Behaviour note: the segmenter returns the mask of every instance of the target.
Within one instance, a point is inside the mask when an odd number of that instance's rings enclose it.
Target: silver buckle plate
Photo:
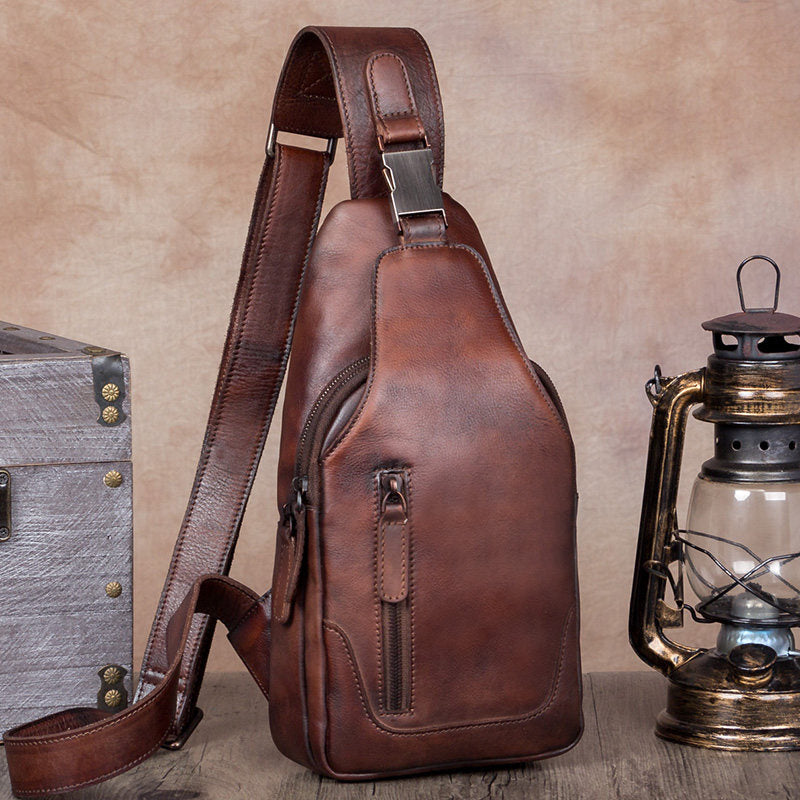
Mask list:
[[[433,169],[433,155],[430,148],[385,152],[382,155],[385,176],[391,192],[392,209],[395,222],[399,225],[401,217],[429,213],[441,213],[447,225],[443,203],[442,192],[435,179]]]

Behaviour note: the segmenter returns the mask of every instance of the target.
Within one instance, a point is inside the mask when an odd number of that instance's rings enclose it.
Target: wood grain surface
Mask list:
[[[123,402],[124,420],[114,427],[106,427],[96,422],[101,411],[95,400],[91,358],[86,355],[25,355],[0,355],[0,465],[6,467],[23,464],[129,460],[131,456],[131,424],[130,391],[126,391]],[[126,386],[130,386],[128,359],[122,358]]]
[[[132,662],[132,536],[131,465],[129,460],[82,464],[50,464],[9,468],[12,478],[12,537],[0,545],[0,625],[2,648],[0,652],[0,730],[66,707],[95,703],[100,684],[97,672],[105,664],[118,663],[130,671]],[[119,488],[107,488],[102,479],[111,468],[120,471],[124,481]],[[115,599],[106,595],[105,586],[113,580],[122,584],[122,594]],[[130,676],[124,680],[130,693]]]
[[[666,685],[656,673],[594,673],[585,678],[585,733],[580,743],[569,753],[553,759],[512,768],[448,773],[396,780],[348,784],[321,778],[281,756],[272,744],[267,727],[267,706],[250,677],[241,673],[212,673],[206,680],[199,702],[207,715],[185,748],[177,753],[161,751],[144,764],[104,785],[69,795],[72,800],[246,800],[272,798],[328,800],[405,799],[463,800],[529,798],[556,800],[605,800],[771,800],[800,798],[800,753],[746,754],[720,753],[664,742],[653,736],[654,717],[664,705]],[[4,761],[0,767],[0,800],[10,800]]]
[[[133,546],[130,392],[128,362],[123,356],[125,420],[113,428],[99,424],[91,357],[81,351],[85,344],[0,322],[0,466],[11,474],[11,538],[0,544],[0,731],[66,707],[94,705],[101,685],[98,670],[112,662],[130,671],[132,662]],[[123,476],[119,487],[107,487],[103,477],[113,469]],[[122,586],[120,597],[108,597],[104,587],[114,580]],[[130,694],[130,675],[124,681]]]

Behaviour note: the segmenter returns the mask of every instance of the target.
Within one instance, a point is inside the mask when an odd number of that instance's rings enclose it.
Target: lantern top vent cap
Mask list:
[[[771,258],[761,255],[755,255],[746,259],[739,265],[736,278],[742,311],[712,319],[702,324],[703,329],[720,334],[737,334],[771,336],[781,336],[800,334],[800,317],[777,311],[780,286],[780,268]],[[740,275],[745,265],[755,260],[763,260],[769,262],[775,270],[775,284],[774,301],[772,307],[762,308],[748,307],[745,302]]]

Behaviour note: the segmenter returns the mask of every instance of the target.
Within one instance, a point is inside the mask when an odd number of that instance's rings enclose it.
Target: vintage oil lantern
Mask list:
[[[796,651],[791,628],[800,625],[800,329],[800,317],[777,312],[781,270],[766,256],[752,256],[739,265],[737,279],[742,312],[706,321],[702,327],[712,333],[714,350],[705,368],[673,378],[661,377],[659,367],[645,389],[654,408],[629,621],[630,642],[640,658],[669,677],[667,706],[657,719],[656,733],[663,738],[712,748],[739,750],[800,750],[800,653]],[[715,455],[703,464],[691,494],[685,530],[678,527],[676,501],[685,430],[689,412],[694,406],[694,417],[715,425]],[[755,259],[769,262],[775,269],[775,292],[772,308],[748,308],[744,299],[741,277],[744,266]],[[689,647],[669,639],[664,630],[682,626],[684,611],[700,622],[719,624],[716,646],[710,649]],[[698,601],[684,600],[684,574]],[[665,596],[669,584],[673,601]]]

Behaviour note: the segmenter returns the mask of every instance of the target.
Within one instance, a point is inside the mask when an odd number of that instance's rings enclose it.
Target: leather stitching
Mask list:
[[[472,248],[467,245],[457,244],[425,243],[421,244],[411,244],[404,247],[393,248],[393,250],[425,248],[444,248],[458,250],[462,250],[471,256],[478,265],[488,286],[497,311],[511,341],[517,351],[526,370],[533,380],[535,388],[544,400],[551,415],[558,425],[567,436],[568,441],[571,442],[571,437],[567,428],[548,394],[542,386],[539,378],[526,355],[508,320],[507,315],[497,295],[496,289],[481,256]],[[383,253],[380,259],[392,252],[392,250]]]
[[[237,340],[229,361],[228,375],[233,372],[249,310],[258,274],[262,271],[263,259],[267,241],[270,237],[270,222],[279,191],[282,163],[282,147],[276,149],[274,191],[265,216],[259,248],[256,257],[256,263],[250,282],[246,305],[238,322]],[[326,185],[329,161],[326,157],[323,163],[317,200],[313,221],[308,234],[302,266],[297,282],[292,309],[283,338],[284,343],[288,340],[294,327],[300,295],[311,248],[315,235]],[[267,429],[272,418],[279,393],[280,381],[276,379],[275,386],[268,405],[268,412],[263,421],[251,455],[247,480],[240,495],[237,516],[241,518],[243,498],[247,496],[254,474],[255,464],[262,449]],[[199,644],[207,629],[207,621],[194,635],[190,634],[186,649],[189,654],[188,664],[191,669],[197,658]],[[174,582],[176,561],[186,539],[185,530],[188,526],[188,521],[181,532],[175,554],[170,566],[169,577],[162,596],[164,601]],[[184,698],[180,690],[177,706],[181,710],[174,719],[180,720],[184,709],[193,702],[200,688],[194,674],[190,671],[188,684],[194,683],[192,698]],[[207,455],[197,479],[185,518],[187,521],[193,512],[208,463]],[[217,565],[217,571],[221,572],[235,542],[230,540]],[[147,669],[140,679],[140,687],[150,685],[154,688],[159,684],[146,679],[159,673]],[[281,363],[278,369],[279,377],[285,371],[288,355],[287,349],[284,344]],[[159,616],[153,626],[153,631],[163,623],[166,603],[159,605]],[[153,638],[151,636],[144,660],[146,664],[152,655]],[[209,453],[216,436],[216,425],[208,441]],[[222,400],[231,390],[229,384]],[[179,679],[179,690],[183,683]],[[215,419],[219,419],[221,409]]]
[[[262,598],[257,599],[251,607],[229,631],[229,635],[234,635],[240,628],[244,624],[255,614],[261,604]]]
[[[441,187],[443,183],[444,157],[445,157],[444,123],[441,99],[436,73],[427,43],[417,30],[409,29],[418,41],[421,49],[425,56],[430,94],[436,107],[437,117],[437,129],[434,133],[436,138],[433,148],[435,153],[437,144],[441,155],[437,167],[438,182]]]
[[[322,623],[324,627],[337,635],[345,650],[365,715],[372,726],[382,734],[393,736],[430,736],[453,731],[517,724],[536,718],[544,714],[555,701],[558,695],[566,648],[567,628],[575,613],[575,605],[572,605],[566,615],[562,630],[558,661],[548,694],[542,704],[533,711],[526,714],[508,718],[479,722],[448,725],[419,730],[403,730],[391,729],[376,719],[366,700],[360,675],[356,667],[351,646],[346,636],[339,626],[327,620]]]
[[[58,733],[46,734],[39,738],[33,738],[23,741],[8,741],[6,747],[11,749],[62,743],[79,739],[106,731],[131,719],[138,716],[161,698],[161,692],[153,692],[136,705],[131,707],[130,711],[105,720],[101,720],[90,730],[84,730],[72,734],[62,735]],[[145,760],[158,750],[167,732],[166,730],[155,746],[124,765],[87,780],[67,785],[41,787],[29,790],[18,789],[14,792],[19,795],[34,795],[46,792],[65,791],[91,785],[124,772]],[[236,591],[245,598],[252,599],[253,596],[242,587],[215,577],[208,577],[206,581],[224,585],[226,589]],[[266,692],[260,679],[251,671],[254,678],[264,693]],[[255,610],[254,606],[244,617],[248,616]]]
[[[353,429],[360,418],[369,398],[377,368],[378,351],[377,346],[377,304],[376,300],[378,275],[381,261],[386,254],[399,248],[394,247],[382,252],[376,260],[375,271],[372,283],[371,312],[371,343],[370,370],[368,380],[357,409],[351,420],[345,427],[334,442],[332,442],[322,460],[327,461]]]
[[[375,577],[373,581],[375,600],[376,631],[378,660],[378,690],[379,706],[383,715],[399,716],[412,714],[414,710],[414,676],[415,626],[412,570],[413,572],[411,541],[411,535],[406,533],[411,526],[412,502],[411,470],[406,467],[403,471],[406,476],[408,489],[408,519],[404,527],[404,535],[407,548],[408,574],[408,588],[407,601],[410,613],[411,653],[411,682],[409,695],[410,700],[408,709],[397,712],[388,712],[384,707],[383,676],[384,665],[383,656],[383,640],[381,618],[381,595],[383,591],[382,582],[380,594],[378,588],[378,560],[379,536],[375,537],[374,555],[375,561]],[[381,469],[374,471],[375,495],[375,502],[373,512],[373,527],[377,531],[380,512],[380,487],[379,474]],[[381,574],[383,567],[383,560],[381,556]]]
[[[425,139],[425,132],[421,122],[411,87],[409,77],[404,62],[396,54],[389,52],[384,52],[372,56],[368,63],[368,72],[370,89],[377,121],[382,123],[383,119],[394,118],[404,118],[413,119],[420,139]],[[377,61],[383,58],[393,59],[399,64],[403,77],[409,106],[407,111],[384,113],[381,108],[380,98],[375,83],[374,68]],[[385,131],[387,126],[382,125]]]
[[[285,622],[286,598],[287,574],[286,559],[286,552],[287,544],[284,537],[280,536],[280,542],[279,551],[276,555],[278,569],[277,569],[273,584],[273,595],[277,603],[277,607],[272,610],[276,620],[280,622]]]
[[[110,778],[122,773],[142,762],[146,760],[158,750],[161,745],[160,742],[158,745],[124,765],[93,779],[60,786],[50,786],[37,789],[26,790],[22,789],[15,789],[13,794],[22,796],[35,795],[39,795],[45,792],[61,792],[86,787]]]
[[[204,478],[218,430],[218,424],[230,386],[228,379],[235,369],[242,338],[242,333],[252,301],[253,286],[260,269],[271,216],[277,198],[282,172],[283,159],[280,148],[276,148],[274,190],[267,210],[262,235],[256,255],[256,263],[249,284],[249,288],[241,319],[237,321],[236,340],[226,367],[224,383],[228,383],[221,398],[214,420],[209,422],[208,428],[210,432],[202,465],[199,469],[177,544],[170,566],[167,580],[152,631],[161,630],[166,612],[166,599],[170,594],[175,578],[178,562],[187,538],[186,532],[189,527]],[[155,636],[151,635],[144,657],[144,664],[151,659]],[[194,655],[198,642],[203,632],[192,637],[187,649]],[[140,686],[158,685],[147,680],[150,670],[146,670],[140,680]],[[218,570],[223,566],[227,551],[221,562],[218,559]]]
[[[381,556],[380,560],[381,572],[381,595],[390,601],[398,601],[402,599],[404,594],[407,594],[407,547],[406,524],[401,524],[401,546],[402,550],[401,565],[401,583],[399,595],[388,595],[386,591],[385,582],[385,564],[386,530],[388,525],[384,523],[381,527]]]
[[[337,438],[329,447],[323,459],[326,462],[348,437],[358,422],[367,404],[378,368],[378,340],[377,329],[378,279],[384,258],[390,254],[412,249],[439,248],[464,251],[469,254],[478,265],[487,283],[498,314],[511,341],[519,355],[527,373],[531,376],[534,387],[545,402],[548,410],[571,444],[571,436],[561,417],[538,378],[514,333],[495,291],[492,281],[482,259],[477,252],[467,245],[438,243],[422,243],[396,246],[383,251],[376,260],[372,291],[371,329],[372,349],[370,361],[370,374],[358,408],[350,421]]]
[[[413,114],[418,114],[417,108],[414,100],[408,76],[404,63],[396,54],[387,51],[372,56],[368,63],[368,72],[371,92],[376,113],[379,116],[391,116]],[[380,99],[375,85],[374,74],[375,63],[382,58],[390,58],[395,60],[399,64],[404,80],[408,102],[408,112],[395,112],[388,114],[383,113],[381,109]]]
[[[416,628],[414,579],[414,551],[413,546],[414,542],[413,515],[413,480],[411,468],[407,467],[405,471],[407,479],[408,529],[408,575],[409,584],[407,601],[409,605],[411,649],[410,658],[410,678],[409,707],[407,713],[412,714],[415,709],[415,702]]]
[[[424,233],[417,233],[421,227],[424,232],[425,227],[431,223],[431,215],[427,214],[416,217],[402,217],[400,220],[401,232],[401,242],[403,246],[410,246],[416,243],[423,243],[446,244],[446,230],[443,218],[437,215],[433,221],[435,228],[434,238],[440,240],[432,242],[429,237],[424,237]]]
[[[289,353],[285,343],[290,341],[296,318],[299,301],[311,247],[314,240],[326,186],[329,163],[329,158],[323,158],[317,201],[313,221],[308,234],[302,265],[297,281],[292,308],[283,336],[282,359],[268,404],[268,411],[263,420],[252,452],[248,470],[248,479],[238,503],[238,518],[242,517],[244,500],[248,495],[254,477],[256,465],[264,445],[267,431],[271,422],[280,392],[281,378],[285,371]],[[262,270],[264,253],[268,250],[266,244],[270,236],[270,222],[279,191],[279,164],[276,164],[275,189],[266,217],[259,251],[242,323],[243,329],[251,305],[257,276]],[[235,543],[230,540],[216,570],[221,572]],[[196,642],[202,637],[202,632],[191,638],[191,664],[195,663]],[[282,163],[282,146],[277,146],[275,159]],[[199,685],[195,680],[193,694],[195,700],[199,689]],[[237,346],[242,342],[241,334],[237,342]],[[229,386],[226,394],[231,391]]]
[[[335,49],[329,35],[322,29],[315,30],[320,37],[324,38],[328,46],[329,57],[332,58],[334,66],[333,75],[339,90],[340,105],[344,115],[346,130],[345,144],[354,192],[351,193],[355,197],[360,196],[358,169],[360,164],[355,158],[354,147],[354,140],[350,115],[345,93],[341,79],[341,72]]]
[[[269,702],[269,689],[262,681],[260,677],[256,672],[247,662],[242,659],[249,673],[257,684],[265,697]]]
[[[309,59],[307,60],[303,74],[300,80],[301,85],[296,95],[308,98],[336,102],[336,98],[325,95],[316,94],[309,92],[315,87],[322,84],[327,78],[331,77],[330,72],[330,64],[320,51],[314,51]],[[309,77],[309,73],[313,67],[321,61],[319,60],[323,60],[328,68],[328,72],[323,74],[310,83],[306,84],[305,80]]]
[[[177,563],[187,537],[186,535],[204,479],[218,431],[218,421],[222,415],[226,400],[230,393],[231,383],[229,379],[236,369],[245,327],[252,305],[254,290],[262,265],[270,230],[269,220],[272,218],[281,183],[283,161],[281,148],[276,148],[274,190],[267,210],[253,272],[250,278],[246,299],[241,317],[237,322],[236,338],[225,373],[223,393],[213,422],[208,425],[210,431],[205,458],[197,476],[176,549],[170,567],[168,581],[163,593],[164,601],[168,597],[175,578]],[[254,444],[248,471],[249,479],[237,499],[238,514],[241,515],[241,507],[253,475],[253,466],[258,454],[265,427],[271,417],[269,413]],[[190,657],[188,665],[193,665],[200,641],[206,630],[207,623],[190,636],[187,647]],[[159,612],[153,627],[154,631],[161,628],[166,610],[166,602],[159,604]],[[217,562],[217,571],[222,571],[232,545],[230,541]],[[181,718],[186,702],[179,699],[178,706],[181,711],[176,714],[176,721]],[[144,659],[149,661],[152,651],[150,642]],[[140,679],[140,685],[149,685],[144,679]],[[274,409],[274,400],[269,404]],[[190,681],[195,677],[190,674]]]

